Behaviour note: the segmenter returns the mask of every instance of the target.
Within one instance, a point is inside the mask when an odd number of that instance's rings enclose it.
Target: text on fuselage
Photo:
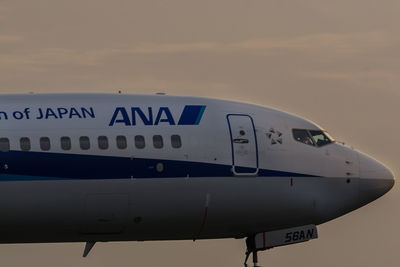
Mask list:
[[[132,107],[128,109],[124,107],[117,107],[115,110],[111,120],[109,126],[119,125],[128,126],[133,126],[137,125],[139,121],[145,126],[165,124],[170,125],[199,125],[203,115],[206,106],[190,105],[186,105],[180,115],[179,118],[175,118],[171,110],[167,107],[154,108],[150,107],[146,108]]]
[[[26,108],[19,110],[12,111],[8,112],[4,111],[0,111],[0,120],[12,120],[10,119],[19,120],[29,120],[33,119],[38,120],[63,119],[94,119],[96,118],[94,110],[92,107],[56,107],[54,108]]]

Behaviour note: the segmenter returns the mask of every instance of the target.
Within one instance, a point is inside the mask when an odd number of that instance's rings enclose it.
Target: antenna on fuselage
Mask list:
[[[84,250],[83,257],[85,257],[86,258],[96,243],[97,242],[86,242],[86,244]]]

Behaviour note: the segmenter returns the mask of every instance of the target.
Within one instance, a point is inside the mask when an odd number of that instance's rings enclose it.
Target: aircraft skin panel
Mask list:
[[[149,179],[81,180],[6,182],[0,183],[0,212],[2,216],[0,223],[0,243],[51,242],[61,242],[84,241],[90,236],[114,241],[135,240],[197,239],[210,238],[244,237],[253,232],[259,232],[316,222],[321,223],[334,218],[356,208],[358,201],[357,193],[358,185],[357,180],[343,188],[343,184],[347,185],[344,179],[297,177],[292,183],[288,177],[262,177],[240,179],[232,177],[209,177],[200,179],[194,178]],[[207,196],[209,196],[208,215],[203,231],[198,235],[202,222]],[[96,214],[94,199],[98,199],[101,212]],[[336,200],[339,190],[341,195],[341,201]],[[92,203],[88,210],[88,201]]]

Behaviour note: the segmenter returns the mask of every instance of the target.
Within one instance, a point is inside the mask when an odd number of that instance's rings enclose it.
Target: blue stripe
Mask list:
[[[105,156],[83,155],[52,153],[12,151],[8,152],[0,152],[1,171],[0,180],[7,180],[10,176],[14,180],[77,179],[110,179],[153,178],[220,177],[233,177],[232,166],[220,164],[167,160],[153,159],[114,157]],[[259,176],[264,177],[316,177],[312,175],[272,170],[260,169]],[[156,167],[158,163],[163,163],[163,169],[160,173]],[[7,169],[3,168],[6,163]]]
[[[200,125],[199,124],[201,120],[203,115],[206,108],[206,106],[202,106],[202,107],[198,115],[197,119],[195,123],[196,125]]]
[[[21,175],[4,174],[0,174],[0,182],[19,181],[43,181],[68,180],[72,180],[67,178],[48,177],[33,176]]]
[[[198,125],[200,122],[204,112],[206,106],[198,105],[186,105],[179,120],[178,125]]]

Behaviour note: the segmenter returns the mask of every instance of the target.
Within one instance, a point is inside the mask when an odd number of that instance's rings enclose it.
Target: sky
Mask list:
[[[325,128],[337,139],[373,156],[390,167],[397,178],[400,173],[399,139],[400,125],[397,119],[400,113],[400,1],[396,0],[305,0],[202,0],[142,0],[71,0],[67,1],[53,0],[0,0],[0,93],[89,92],[115,92],[149,94],[164,92],[170,95],[202,96],[236,100],[268,106],[293,113],[314,121]],[[363,208],[319,227],[319,239],[298,245],[274,249],[260,254],[261,265],[278,267],[293,266],[388,266],[398,266],[400,211],[400,191],[397,186],[387,195]],[[103,243],[97,244],[88,259],[81,259],[84,244],[0,245],[0,265],[5,266],[110,266],[242,266],[245,247],[243,240],[221,240],[197,241]]]

